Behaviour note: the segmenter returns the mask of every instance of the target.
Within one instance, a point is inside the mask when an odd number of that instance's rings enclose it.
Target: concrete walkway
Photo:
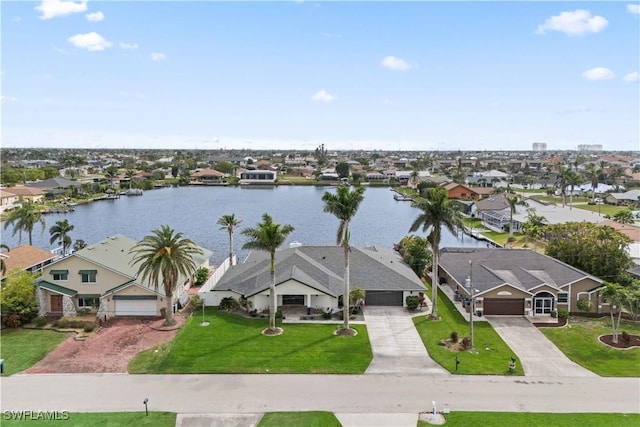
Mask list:
[[[598,377],[594,373],[582,367],[569,359],[529,321],[522,317],[486,316],[486,318],[501,337],[520,359],[526,376],[567,377]]]
[[[220,414],[177,414],[176,421],[176,427],[253,427],[257,426],[264,414],[260,413],[224,413]],[[335,413],[336,418],[338,419],[343,427],[415,427],[419,418],[419,414],[415,413]]]
[[[374,307],[368,306],[363,310],[373,354],[373,359],[365,374],[443,374],[449,373],[430,358],[424,346],[408,312],[403,307]]]

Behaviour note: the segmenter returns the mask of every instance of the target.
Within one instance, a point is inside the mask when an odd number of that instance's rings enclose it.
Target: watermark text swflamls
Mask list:
[[[6,410],[2,412],[2,416],[4,420],[23,420],[27,421],[36,420],[61,420],[59,421],[69,420],[71,414],[67,411],[57,411],[23,410]]]

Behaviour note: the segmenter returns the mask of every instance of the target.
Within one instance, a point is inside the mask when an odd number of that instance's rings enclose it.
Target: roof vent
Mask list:
[[[295,241],[294,241],[289,244],[289,248],[295,248],[303,246],[302,243]]]

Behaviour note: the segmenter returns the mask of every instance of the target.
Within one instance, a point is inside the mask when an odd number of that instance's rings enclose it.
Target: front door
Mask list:
[[[61,313],[63,312],[62,303],[62,295],[51,295],[51,313]]]

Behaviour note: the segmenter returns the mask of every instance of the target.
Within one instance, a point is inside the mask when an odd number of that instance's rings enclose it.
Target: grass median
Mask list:
[[[449,350],[439,344],[441,340],[448,339],[453,331],[457,332],[461,338],[469,335],[469,324],[442,291],[438,289],[438,315],[442,318],[438,320],[428,320],[426,314],[414,317],[413,321],[430,356],[434,360],[450,372],[455,374],[470,375],[525,375],[520,362],[515,354],[501,338],[489,323],[485,321],[474,322],[474,341],[475,347],[473,351],[461,351],[457,352]],[[509,362],[511,357],[516,357],[516,367],[513,373],[509,373]],[[456,368],[456,356],[460,362]],[[431,296],[431,289],[426,292]]]
[[[373,358],[366,327],[362,325],[352,325],[359,333],[353,337],[343,337],[332,335],[338,325],[332,324],[283,324],[284,334],[277,336],[262,336],[261,331],[269,325],[266,319],[246,318],[208,308],[204,319],[210,325],[201,327],[202,316],[190,317],[173,341],[139,353],[129,364],[129,372],[139,374],[236,373],[362,374]]]

